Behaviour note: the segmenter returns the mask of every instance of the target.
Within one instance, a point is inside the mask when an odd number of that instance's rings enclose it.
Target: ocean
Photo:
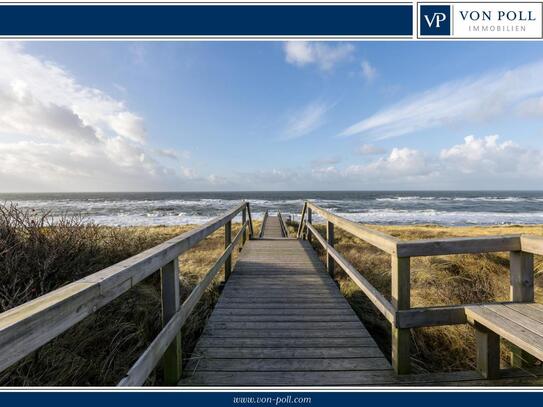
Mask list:
[[[331,191],[325,192],[197,192],[131,193],[68,193],[34,194],[0,194],[0,202],[15,202],[20,208],[36,210],[40,213],[49,212],[52,216],[69,215],[81,215],[90,221],[105,225],[130,226],[201,224],[206,222],[241,200],[250,201],[254,219],[262,218],[265,209],[278,210],[295,218],[299,218],[304,200],[309,200],[339,215],[357,222],[372,224],[425,224],[458,225],[533,224],[543,224],[543,191],[532,192],[510,191],[461,192],[453,191],[430,192],[426,191],[392,191],[382,192],[360,191]]]

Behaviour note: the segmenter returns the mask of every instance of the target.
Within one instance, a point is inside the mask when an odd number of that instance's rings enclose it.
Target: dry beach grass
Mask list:
[[[49,217],[22,211],[10,206],[0,206],[0,312],[4,311],[110,265],[190,229],[195,226],[130,228],[112,228],[88,224],[77,218],[65,218],[51,228]],[[0,385],[28,386],[61,385],[115,385],[160,330],[160,303],[159,278],[156,274],[23,360],[0,374]],[[412,306],[436,305],[476,302],[508,298],[508,261],[506,253],[471,256],[448,256],[412,259]],[[473,369],[473,334],[467,326],[415,330],[413,338],[413,361],[419,372]],[[336,247],[365,276],[380,290],[388,295],[390,288],[389,258],[382,252],[349,235],[336,230]],[[186,297],[222,252],[224,241],[223,231],[219,230],[182,256],[180,262],[182,298]],[[403,239],[515,233],[534,233],[543,235],[543,226],[476,227],[460,228],[432,226],[387,226],[376,228]],[[340,272],[336,276],[343,292],[388,355],[388,326],[347,276]],[[218,297],[218,286],[222,278],[219,274],[184,328],[183,343],[184,356],[189,355]],[[542,300],[543,261],[536,257],[537,298]],[[160,367],[148,380],[147,385],[161,385]],[[239,225],[234,224],[233,233],[237,232]],[[297,225],[289,225],[292,232]]]

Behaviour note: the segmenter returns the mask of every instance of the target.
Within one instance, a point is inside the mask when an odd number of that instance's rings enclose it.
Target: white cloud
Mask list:
[[[174,166],[160,162],[161,155],[147,145],[144,119],[128,109],[123,101],[115,99],[98,89],[83,85],[69,72],[57,64],[28,54],[21,45],[13,43],[0,43],[0,157],[0,191],[96,190],[132,190],[178,188],[186,173],[176,162]]]
[[[323,125],[325,121],[325,116],[327,112],[331,107],[321,102],[313,102],[298,111],[291,114],[287,121],[287,124],[280,139],[292,139],[304,136],[313,132]]]
[[[479,77],[449,82],[414,95],[394,105],[369,116],[347,128],[340,134],[344,136],[362,135],[380,139],[395,137],[434,127],[443,126],[459,125],[472,122],[482,122],[494,119],[522,105],[525,100],[532,97],[539,96],[543,93],[543,61],[534,64],[524,65],[508,71],[487,74]]]
[[[369,82],[373,80],[377,75],[377,71],[375,67],[371,65],[369,61],[365,60],[361,62],[361,68],[362,74],[367,81]]]
[[[330,45],[317,42],[295,41],[289,41],[284,44],[285,57],[287,62],[301,67],[310,64],[315,64],[321,69],[325,71],[331,70],[335,65],[351,56],[355,48],[350,44],[346,44]]]
[[[360,155],[376,155],[383,154],[387,151],[381,147],[369,144],[363,144],[356,149],[356,153]]]

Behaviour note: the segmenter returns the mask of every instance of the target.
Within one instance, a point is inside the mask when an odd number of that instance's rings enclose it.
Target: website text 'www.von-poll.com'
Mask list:
[[[298,397],[290,395],[282,395],[278,396],[233,396],[233,404],[258,404],[279,406],[280,405],[298,404],[301,405],[306,404],[311,404],[313,398],[305,396],[303,397]]]

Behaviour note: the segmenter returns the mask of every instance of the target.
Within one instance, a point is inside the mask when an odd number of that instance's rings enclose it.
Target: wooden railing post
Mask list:
[[[254,236],[254,232],[253,228],[252,217],[250,207],[250,203],[248,202],[246,202],[247,218],[248,216],[249,224],[249,239],[252,239]]]
[[[162,321],[163,327],[173,317],[180,307],[179,269],[179,261],[177,257],[175,259],[161,268],[161,284],[162,306]],[[180,331],[165,352],[162,359],[163,363],[164,381],[166,385],[177,385],[182,376],[182,337]]]
[[[245,207],[242,212],[242,228],[244,226],[247,218],[247,207]],[[245,243],[247,238],[247,234],[246,230],[244,230],[242,236],[242,244],[240,247],[240,252],[241,250],[241,249]]]
[[[477,356],[476,362],[477,364],[477,370],[485,379],[494,379],[499,376],[500,364],[500,336],[489,330],[485,327],[475,322],[475,331]]]
[[[225,230],[224,234],[225,234],[224,244],[225,250],[231,243],[232,239],[231,230],[232,223],[233,222],[229,221],[225,224]],[[224,264],[225,279],[225,283],[229,278],[232,270],[232,258],[231,253],[226,260]]]
[[[303,240],[303,228],[305,215],[307,207],[307,202],[304,202],[303,209],[302,207],[302,212],[299,225],[297,234],[297,238],[302,238]]]
[[[510,251],[510,300],[514,302],[534,302],[534,261],[533,254],[521,251]],[[531,355],[512,344],[512,349],[510,362],[513,367],[520,367],[532,365],[535,360]]]
[[[312,210],[309,206],[307,209],[307,222],[308,224],[312,224]],[[307,239],[310,244],[311,242],[311,232],[307,227],[306,230],[306,239]]]
[[[332,247],[334,247],[334,225],[331,221],[327,221],[327,243]],[[328,250],[327,251],[327,269],[329,274],[333,279],[334,277],[334,260],[330,254]]]
[[[396,310],[406,310],[410,309],[410,257],[398,257],[393,255],[391,259],[391,300],[392,304]],[[393,323],[392,330],[392,364],[396,374],[408,374],[410,371],[410,330],[397,328]]]

